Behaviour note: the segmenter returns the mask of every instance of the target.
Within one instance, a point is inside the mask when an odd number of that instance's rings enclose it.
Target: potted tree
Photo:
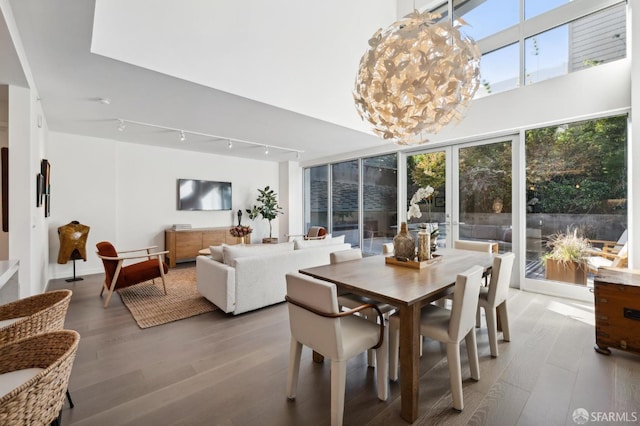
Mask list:
[[[578,236],[577,229],[572,232],[568,229],[566,233],[559,233],[552,235],[548,238],[547,245],[551,250],[542,257],[545,264],[545,278],[551,280],[586,285],[587,277],[587,257],[591,246],[586,238]]]
[[[250,219],[256,219],[259,215],[264,219],[268,220],[269,226],[269,238],[263,238],[263,243],[277,243],[279,238],[272,238],[272,226],[271,221],[277,218],[278,214],[283,214],[282,209],[278,204],[277,199],[277,193],[268,186],[267,186],[262,190],[258,188],[259,194],[257,200],[258,204],[253,206],[251,209],[246,209]]]

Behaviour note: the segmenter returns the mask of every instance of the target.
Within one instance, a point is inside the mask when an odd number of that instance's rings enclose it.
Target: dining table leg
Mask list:
[[[414,304],[400,307],[400,334],[399,338],[400,356],[401,417],[405,420],[412,423],[418,418],[419,382],[419,336],[420,304]]]

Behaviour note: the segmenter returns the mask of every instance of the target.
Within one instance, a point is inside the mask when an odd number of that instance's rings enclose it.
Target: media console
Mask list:
[[[237,243],[237,238],[230,235],[228,226],[223,228],[198,228],[181,230],[169,229],[165,230],[165,250],[170,251],[166,256],[166,261],[169,267],[175,267],[177,261],[195,258],[199,254],[199,250],[224,243],[232,245]]]

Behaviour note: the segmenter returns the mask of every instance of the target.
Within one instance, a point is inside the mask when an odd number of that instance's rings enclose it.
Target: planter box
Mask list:
[[[545,278],[549,280],[586,285],[587,279],[587,267],[585,264],[581,264],[574,262],[562,262],[551,259],[546,259]]]

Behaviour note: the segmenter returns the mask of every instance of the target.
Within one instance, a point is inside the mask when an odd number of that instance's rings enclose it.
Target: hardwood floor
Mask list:
[[[66,425],[329,425],[330,397],[330,363],[314,364],[308,347],[303,351],[297,400],[288,402],[285,393],[289,346],[288,313],[284,303],[237,316],[227,315],[218,311],[144,330],[140,330],[118,296],[114,296],[109,307],[105,310],[98,295],[103,275],[90,275],[75,284],[53,279],[48,289],[71,288],[73,293],[65,327],[80,332],[81,340],[69,387],[75,406],[72,410],[65,404],[62,421]],[[500,357],[490,358],[486,327],[477,329],[481,379],[477,382],[470,380],[465,348],[462,352],[465,410],[459,414],[452,409],[445,349],[435,342],[425,341],[424,354],[421,359],[420,408],[421,416],[414,425],[575,425],[572,416],[574,409],[634,414],[640,419],[640,356],[614,350],[609,357],[594,352],[593,306],[582,303],[512,290],[510,294],[509,307],[512,342],[499,341]],[[366,358],[363,354],[348,363],[344,425],[406,425],[400,417],[399,384],[390,383],[390,400],[381,403],[376,397],[374,370],[366,367]]]

